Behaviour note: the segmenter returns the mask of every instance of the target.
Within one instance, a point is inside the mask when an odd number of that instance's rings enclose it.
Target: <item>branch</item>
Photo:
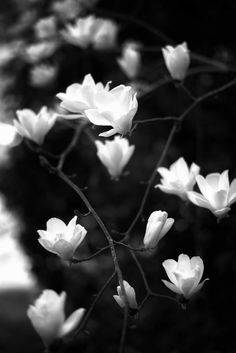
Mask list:
[[[88,261],[91,259],[95,257],[104,251],[110,248],[109,245],[107,246],[102,248],[98,250],[98,251],[91,255],[86,258],[78,259],[74,258],[73,257],[71,261],[74,265],[75,264],[83,262]]]
[[[73,336],[77,336],[82,329],[83,331],[83,329],[87,323],[88,320],[98,301],[101,297],[103,294],[105,290],[111,282],[114,277],[115,277],[116,273],[116,271],[114,271],[110,277],[107,280],[104,284],[99,291],[90,307],[87,312],[84,318],[78,328],[75,332]]]
[[[179,119],[176,117],[158,117],[156,118],[147,119],[141,120],[134,120],[133,123],[136,124],[146,123],[159,121],[163,122],[164,121],[174,121]]]
[[[82,121],[80,125],[77,126],[75,130],[74,135],[71,141],[66,148],[60,155],[57,167],[58,170],[62,170],[63,167],[66,159],[76,145],[79,137],[83,130],[87,124],[87,121]]]
[[[150,177],[139,208],[132,222],[129,227],[125,233],[125,237],[124,240],[128,238],[137,221],[142,213],[147,200],[149,194],[154,182],[156,176],[156,172],[159,167],[162,164],[171,144],[175,134],[185,118],[198,104],[211,97],[219,93],[220,93],[236,84],[236,77],[232,80],[224,85],[205,94],[195,99],[192,103],[178,118],[173,125],[171,129],[167,140],[164,146],[164,148],[158,161],[156,164],[154,169]]]

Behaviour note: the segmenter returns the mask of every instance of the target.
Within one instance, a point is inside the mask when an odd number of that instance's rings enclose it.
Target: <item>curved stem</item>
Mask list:
[[[83,262],[88,261],[91,259],[95,257],[104,251],[110,248],[109,245],[107,246],[102,248],[98,250],[98,251],[91,255],[86,258],[78,259],[74,258],[73,257],[71,261],[74,265],[75,264]]]
[[[127,330],[128,322],[128,310],[129,310],[128,306],[125,306],[124,311],[123,321],[121,337],[120,342],[119,349],[119,353],[123,353],[125,348],[125,343]]]
[[[163,121],[174,121],[178,119],[177,117],[162,117],[164,118],[159,117],[157,118],[153,118],[141,120],[134,120],[133,123],[135,124],[146,123],[160,121],[160,122]]]
[[[129,227],[125,233],[126,234],[125,239],[128,238],[137,221],[142,213],[148,197],[150,191],[153,185],[154,179],[155,181],[156,172],[159,167],[162,163],[165,157],[172,142],[174,136],[179,127],[182,123],[185,118],[198,104],[211,97],[219,93],[220,93],[236,84],[236,77],[232,80],[224,85],[205,94],[201,96],[196,98],[178,118],[173,125],[171,129],[167,140],[164,146],[164,148],[158,161],[156,164],[154,169],[150,177],[146,188],[139,208],[132,222]]]
[[[75,132],[71,141],[66,148],[60,155],[57,167],[58,170],[62,170],[63,167],[66,159],[69,154],[70,154],[72,150],[76,145],[79,137],[87,123],[86,121],[82,121],[81,124],[76,127]]]
[[[116,271],[114,271],[110,277],[107,280],[104,284],[99,291],[90,307],[87,312],[85,316],[77,330],[75,332],[73,336],[75,337],[85,326],[86,325],[89,318],[97,303],[99,299],[100,299],[108,285],[110,284],[112,280],[115,276],[116,275]]]

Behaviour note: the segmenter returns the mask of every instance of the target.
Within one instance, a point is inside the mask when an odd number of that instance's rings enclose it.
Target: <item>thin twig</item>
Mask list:
[[[136,124],[146,123],[160,121],[160,122],[163,121],[174,121],[179,119],[176,117],[156,117],[158,118],[153,118],[141,120],[134,120],[133,123]]]
[[[128,322],[129,309],[127,305],[124,308],[124,312],[123,321],[121,337],[120,342],[119,349],[119,353],[123,353],[125,350],[125,344],[126,336],[127,332]]]
[[[116,273],[116,271],[114,271],[110,277],[107,280],[104,284],[99,291],[90,307],[87,312],[84,318],[78,328],[75,332],[73,336],[77,336],[82,329],[83,331],[83,329],[87,323],[88,320],[98,301],[101,297],[103,294],[105,290],[111,282],[114,277],[115,277]]]
[[[196,98],[192,103],[178,118],[173,125],[171,129],[167,140],[164,146],[164,148],[158,161],[150,177],[146,188],[139,208],[134,218],[129,227],[125,233],[126,235],[123,240],[128,238],[132,230],[143,211],[145,205],[150,191],[156,176],[156,172],[159,167],[162,163],[165,157],[172,142],[174,136],[179,127],[182,123],[186,116],[201,102],[219,93],[220,93],[236,84],[236,77],[232,80],[224,85],[205,94],[201,96]]]
[[[66,159],[76,145],[78,141],[78,139],[84,128],[87,124],[87,122],[83,121],[82,120],[81,124],[76,127],[73,137],[71,141],[66,148],[60,155],[60,156],[57,167],[58,170],[62,170],[63,167]]]
[[[80,259],[72,258],[71,262],[74,264],[80,263],[83,262],[88,261],[93,258],[95,257],[106,250],[108,250],[110,248],[109,245],[107,246],[102,248],[98,250],[98,251],[91,255],[85,258]]]

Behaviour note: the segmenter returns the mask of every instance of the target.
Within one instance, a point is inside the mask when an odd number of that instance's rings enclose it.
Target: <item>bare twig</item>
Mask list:
[[[222,86],[194,99],[194,101],[187,108],[178,118],[173,125],[171,129],[167,140],[164,146],[164,148],[158,161],[148,181],[147,186],[145,191],[139,208],[134,218],[129,227],[125,233],[126,235],[124,239],[127,239],[143,211],[145,205],[150,191],[156,176],[156,172],[158,168],[162,163],[165,157],[172,142],[174,136],[179,127],[182,123],[185,118],[198,104],[211,97],[219,93],[220,93],[236,84],[236,77],[233,80]]]
[[[85,258],[80,259],[72,258],[71,262],[74,264],[75,264],[83,262],[88,261],[93,258],[94,258],[98,255],[105,251],[106,250],[110,249],[109,245],[107,246],[102,248],[97,251],[93,254]]]
[[[76,145],[78,141],[78,139],[83,130],[87,124],[87,122],[85,121],[81,121],[81,124],[80,124],[76,127],[75,132],[71,141],[66,148],[60,155],[57,167],[58,170],[62,170],[63,167],[66,159]]]
[[[75,330],[74,336],[78,335],[84,328],[86,325],[89,318],[97,303],[101,297],[108,286],[111,282],[115,276],[116,275],[116,271],[114,271],[110,277],[107,280],[104,284],[99,291],[90,307],[87,312],[84,318],[76,331]]]

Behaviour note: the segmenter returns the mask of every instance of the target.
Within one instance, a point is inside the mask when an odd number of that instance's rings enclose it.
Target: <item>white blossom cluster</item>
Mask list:
[[[74,83],[68,86],[65,91],[57,94],[61,107],[66,113],[62,115],[53,112],[46,107],[42,107],[37,114],[29,109],[18,110],[16,114],[18,118],[14,122],[15,128],[21,136],[41,146],[44,142],[46,136],[58,119],[75,120],[76,125],[82,122],[102,128],[107,127],[110,129],[98,135],[104,138],[114,137],[104,140],[95,139],[94,143],[97,152],[97,156],[113,180],[119,179],[135,151],[135,146],[124,136],[132,132],[133,120],[138,108],[137,94],[130,85],[121,84],[111,89],[111,81],[105,84],[95,81],[91,74],[87,74],[81,83]],[[216,217],[220,218],[227,215],[231,206],[236,200],[236,178],[230,184],[227,169],[222,173],[212,173],[203,177],[200,173],[200,167],[193,162],[189,167],[184,158],[181,157],[167,168],[162,166],[157,168],[157,172],[161,177],[160,181],[155,187],[165,193],[175,195],[185,202],[189,201],[198,206],[210,210]],[[83,308],[77,310],[65,320],[64,308],[66,296],[65,291],[59,295],[51,290],[45,290],[28,311],[28,315],[34,327],[47,347],[56,339],[64,337],[72,332],[79,324],[83,318],[84,312]],[[84,49],[92,46],[97,49],[106,49],[116,45],[118,28],[114,21],[99,19],[92,15],[85,17],[79,18],[72,24],[67,24],[61,34],[66,42]],[[73,262],[77,249],[86,237],[87,231],[83,226],[77,223],[77,217],[73,217],[68,224],[57,218],[51,218],[47,221],[46,230],[38,230],[40,244],[48,251],[59,256],[64,261]],[[165,260],[162,264],[170,281],[162,280],[166,287],[187,301],[200,290],[207,279],[201,281],[204,269],[203,260],[198,256],[189,257],[185,254],[180,254],[177,261],[170,259]],[[142,243],[142,250],[151,252],[157,248],[160,241],[173,227],[175,220],[167,215],[167,211],[155,210],[148,217]],[[185,79],[190,62],[190,53],[185,42],[175,47],[167,46],[162,49],[165,64],[172,79],[181,82]],[[122,47],[121,56],[116,59],[119,67],[131,81],[138,78],[141,68],[140,46],[133,42],[128,42]],[[138,311],[139,307],[134,288],[125,279],[117,286],[117,294],[113,296],[115,300],[122,309],[128,305],[130,310]],[[55,21],[52,17],[38,23],[36,29],[39,38],[45,38],[46,34],[55,35]],[[30,61],[36,63],[42,53],[49,55],[54,48],[44,46],[44,50],[40,47],[28,47],[27,54]],[[200,193],[193,190],[197,183]]]

